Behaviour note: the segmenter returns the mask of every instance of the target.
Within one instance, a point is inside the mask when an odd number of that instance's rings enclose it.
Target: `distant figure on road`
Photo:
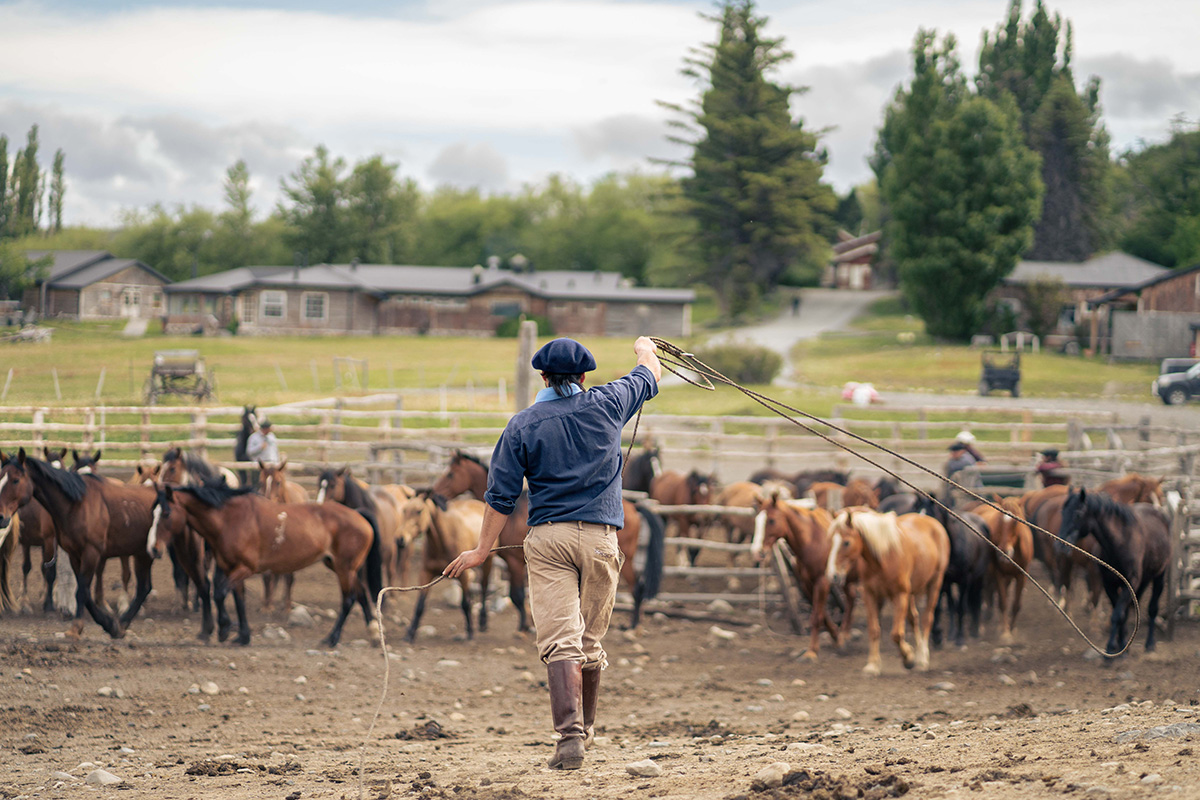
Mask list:
[[[800,307],[801,299],[798,294],[793,297],[791,306],[792,310],[792,316],[798,316]]]

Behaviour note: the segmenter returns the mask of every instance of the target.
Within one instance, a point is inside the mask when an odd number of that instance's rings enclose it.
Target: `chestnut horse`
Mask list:
[[[185,514],[189,525],[207,542],[233,590],[238,619],[237,644],[246,645],[251,640],[244,599],[244,581],[248,576],[269,570],[277,575],[289,574],[322,560],[336,573],[342,596],[340,612],[332,630],[321,642],[331,647],[338,645],[344,623],[356,601],[360,604],[370,633],[376,634],[377,622],[366,589],[363,569],[377,540],[373,520],[339,504],[279,504],[257,494],[250,488],[231,489],[223,482],[214,481],[202,486],[160,486],[153,506],[164,518],[169,515],[166,506],[173,504]],[[228,637],[230,627],[224,612],[224,593],[216,597],[219,616],[218,638],[223,641]],[[160,533],[154,544],[158,555],[171,541]]]
[[[82,631],[82,615],[85,609],[100,626],[114,638],[121,638],[151,589],[151,558],[144,547],[150,524],[154,493],[151,489],[102,479],[90,474],[81,475],[52,467],[46,462],[26,456],[22,448],[15,462],[10,459],[4,470],[10,481],[31,481],[33,495],[53,519],[59,545],[68,555],[77,578],[75,635]],[[138,590],[128,609],[117,620],[96,603],[88,590],[103,559],[125,555],[134,556]]]
[[[277,503],[305,503],[309,501],[308,491],[301,485],[290,481],[286,473],[287,458],[283,457],[278,464],[269,464],[259,460],[259,474],[256,486],[260,494]],[[262,576],[264,595],[263,611],[273,611],[273,596],[276,577],[272,572],[264,572]],[[282,576],[284,588],[283,608],[286,612],[292,608],[292,594],[295,578],[293,573],[288,573]]]
[[[649,493],[651,499],[663,505],[706,505],[710,503],[714,494],[716,482],[712,477],[693,470],[686,475],[672,470],[667,470],[652,480]],[[684,538],[700,538],[701,528],[704,523],[702,516],[692,513],[678,513],[671,515],[677,527],[677,536]],[[688,547],[688,561],[694,566],[700,549]]]
[[[23,578],[22,603],[28,596],[28,575],[32,568],[31,551],[32,547],[40,547],[42,555],[41,567],[45,588],[42,610],[45,614],[54,610],[54,587],[57,577],[57,538],[53,521],[47,511],[32,496],[31,484],[27,483],[17,506],[18,524],[18,542],[23,554],[22,568]],[[55,453],[48,448],[44,448],[48,462],[56,459],[59,466],[66,454],[65,448],[59,453]],[[0,463],[6,460],[0,452]]]
[[[1098,605],[1102,585],[1096,563],[1073,550],[1062,552],[1056,551],[1054,539],[1038,530],[1039,527],[1057,536],[1062,522],[1062,511],[1070,488],[1065,485],[1053,485],[1022,495],[1021,502],[1025,512],[1024,518],[1033,529],[1034,543],[1034,556],[1047,567],[1061,609],[1068,610],[1070,603],[1073,572],[1077,566],[1085,570],[1087,590],[1087,607],[1094,611]],[[1096,543],[1091,538],[1083,538],[1077,546],[1094,554],[1098,552]]]
[[[401,527],[406,537],[411,540],[423,535],[425,539],[420,584],[429,584],[462,552],[473,549],[478,545],[485,509],[483,501],[468,499],[457,500],[450,504],[443,496],[428,491],[420,492],[401,507]],[[457,579],[461,588],[461,607],[464,615],[467,639],[473,639],[474,631],[471,613],[470,584],[471,570],[466,570]],[[420,591],[409,627],[403,639],[411,644],[415,639],[424,611],[429,587]],[[493,559],[488,558],[480,566],[481,606],[486,606],[487,591]]]
[[[636,628],[639,624],[642,603],[656,596],[662,578],[664,527],[662,518],[645,507],[624,500],[625,526],[617,534],[619,548],[624,556],[621,576],[630,587],[633,598],[630,626]],[[473,455],[456,450],[446,471],[434,483],[431,492],[451,499],[469,491],[482,501],[487,485],[488,467]],[[509,578],[509,596],[519,615],[519,632],[528,631],[528,620],[525,604],[527,573],[522,549],[499,550],[496,555],[505,563]],[[527,497],[522,494],[514,511],[507,519],[497,542],[498,546],[523,544],[529,528],[527,522]],[[635,561],[642,525],[646,525],[649,532],[645,563],[640,574],[636,572]],[[486,630],[486,608],[480,608],[480,631]]]
[[[1017,497],[995,497],[994,501],[1004,513],[982,503],[974,510],[985,522],[991,540],[1004,555],[991,550],[995,586],[998,596],[1001,621],[1001,642],[1006,644],[1013,641],[1013,630],[1021,605],[1021,597],[1026,579],[1025,573],[1033,559],[1033,534],[1024,519],[1022,504]]]
[[[927,671],[930,657],[929,641],[942,581],[950,556],[950,540],[942,525],[930,517],[919,514],[880,514],[864,507],[853,507],[839,511],[829,529],[832,539],[827,571],[828,578],[844,577],[857,564],[868,618],[869,656],[863,673],[874,675],[881,672],[879,613],[883,599],[891,600],[893,608],[892,639],[899,648],[905,668]],[[913,622],[916,650],[905,641],[905,620],[910,617]],[[925,597],[925,606],[918,619],[917,597]]]
[[[1128,473],[1121,477],[1109,480],[1099,486],[1097,490],[1106,493],[1115,500],[1124,504],[1141,503],[1147,503],[1161,507],[1166,503],[1162,486],[1163,478],[1151,478],[1135,473]]]
[[[1171,559],[1170,525],[1162,509],[1147,503],[1121,504],[1100,493],[1081,490],[1070,493],[1062,512],[1061,538],[1074,544],[1085,536],[1091,536],[1098,544],[1100,558],[1123,576],[1133,588],[1132,595],[1124,583],[1108,569],[1100,569],[1101,581],[1113,607],[1107,651],[1114,656],[1124,645],[1127,616],[1135,594],[1139,599],[1149,584],[1153,587],[1147,613],[1147,637],[1145,646],[1148,653],[1155,649],[1157,614]]]
[[[833,518],[827,510],[808,508],[798,502],[786,500],[777,492],[767,491],[760,497],[758,505],[761,524],[757,525],[751,547],[752,556],[758,561],[781,539],[787,542],[794,556],[794,575],[799,587],[811,604],[810,627],[810,644],[802,657],[814,661],[818,658],[820,633],[823,627],[828,631],[836,646],[840,647],[848,638],[852,610],[851,593],[846,591],[847,603],[840,630],[835,627],[826,607],[830,595],[831,583],[826,571],[832,542],[827,532]],[[857,580],[857,575],[852,568],[847,580]]]

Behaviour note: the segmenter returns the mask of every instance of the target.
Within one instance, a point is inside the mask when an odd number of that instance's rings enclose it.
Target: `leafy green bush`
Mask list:
[[[770,384],[779,373],[783,364],[782,356],[768,348],[742,343],[730,343],[713,346],[695,353],[699,359],[731,379],[741,384],[754,384],[761,385]]]
[[[534,315],[524,316],[507,318],[497,325],[495,335],[499,338],[517,338],[522,319],[536,321],[538,328],[538,337],[554,336],[553,326],[548,318]]]

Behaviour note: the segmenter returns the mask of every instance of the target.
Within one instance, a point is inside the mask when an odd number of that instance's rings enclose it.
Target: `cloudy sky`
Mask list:
[[[559,171],[584,183],[611,170],[653,169],[647,158],[673,156],[658,101],[687,102],[699,87],[678,73],[689,48],[715,38],[715,26],[699,16],[715,7],[710,0],[231,0],[221,3],[179,0],[0,0],[0,128],[15,151],[33,122],[39,125],[45,165],[60,146],[67,155],[66,222],[108,225],[124,210],[156,202],[219,206],[224,169],[241,157],[250,165],[260,215],[277,200],[279,182],[320,142],[350,162],[379,152],[426,188],[448,183],[502,193]],[[810,125],[824,129],[831,160],[826,176],[841,192],[870,176],[865,160],[885,104],[908,73],[908,49],[919,25],[957,34],[963,62],[973,74],[981,30],[994,28],[1006,14],[1007,0],[760,0],[758,8],[770,18],[767,33],[783,37],[796,57],[776,78],[812,88],[794,101],[794,111]],[[1200,3],[1195,0],[1059,0],[1048,5],[1074,23],[1076,78],[1099,74],[1106,123],[1118,149],[1164,138],[1173,115],[1200,118]]]

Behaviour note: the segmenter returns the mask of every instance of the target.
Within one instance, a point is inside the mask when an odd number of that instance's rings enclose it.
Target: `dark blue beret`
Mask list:
[[[536,352],[531,362],[533,368],[542,372],[575,375],[595,370],[597,365],[593,356],[581,343],[569,338],[558,338],[546,344]]]

